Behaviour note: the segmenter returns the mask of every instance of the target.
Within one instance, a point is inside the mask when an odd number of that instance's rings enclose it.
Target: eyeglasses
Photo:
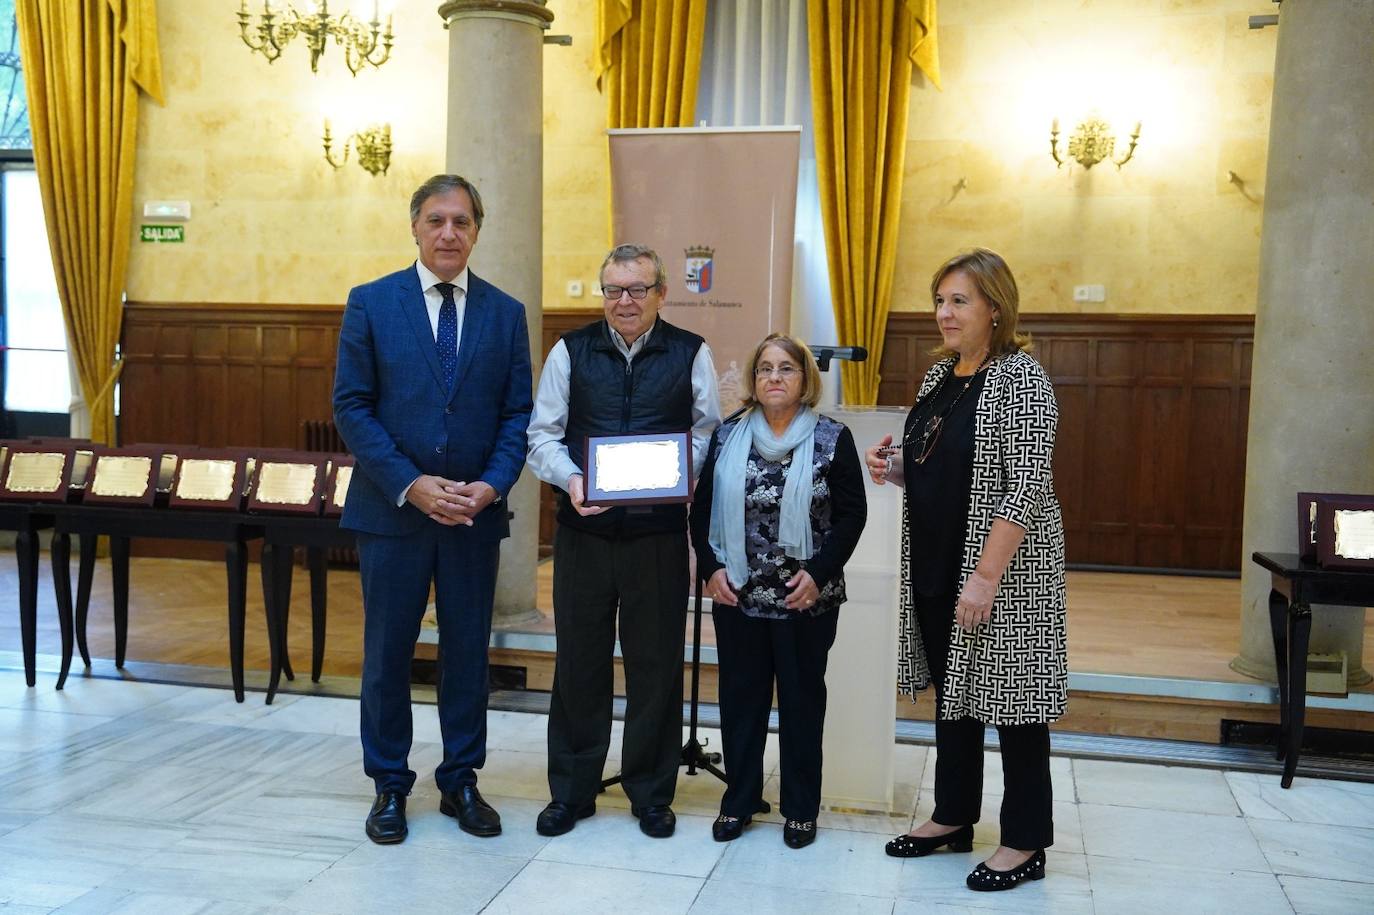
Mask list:
[[[605,299],[609,301],[619,300],[623,293],[628,293],[632,299],[641,300],[645,298],[650,291],[658,286],[635,285],[631,286],[603,285],[602,294]]]
[[[786,381],[800,374],[801,370],[795,366],[788,364],[775,367],[767,364],[763,364],[755,367],[754,374],[756,378],[762,378],[774,376]]]

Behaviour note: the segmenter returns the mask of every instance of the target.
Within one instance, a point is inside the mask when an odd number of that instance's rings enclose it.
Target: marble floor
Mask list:
[[[239,706],[226,690],[77,677],[60,693],[45,679],[29,690],[20,672],[0,668],[0,911],[176,915],[260,913],[588,912],[909,913],[994,909],[1018,912],[1338,913],[1374,910],[1374,785],[1300,778],[1285,792],[1273,776],[1054,757],[1056,844],[1049,854],[1049,878],[1006,893],[976,894],[964,889],[963,877],[996,841],[1001,769],[990,752],[976,850],[905,861],[885,857],[884,840],[930,810],[934,753],[923,746],[898,746],[900,814],[890,817],[825,814],[816,843],[800,851],[785,848],[776,816],[764,817],[733,844],[714,844],[708,831],[721,788],[710,776],[680,777],[677,835],[665,841],[642,837],[618,788],[602,796],[598,814],[552,841],[536,835],[533,823],[544,802],[544,717],[514,712],[490,713],[489,759],[480,784],[504,817],[505,833],[497,839],[473,839],[437,812],[437,792],[425,773],[410,801],[410,838],[401,846],[377,847],[361,831],[372,788],[361,773],[356,700],[284,695],[270,708],[256,694]],[[412,766],[428,774],[440,758],[435,708],[419,705]],[[771,740],[767,765],[776,767],[776,742]],[[776,802],[776,772],[766,790]]]

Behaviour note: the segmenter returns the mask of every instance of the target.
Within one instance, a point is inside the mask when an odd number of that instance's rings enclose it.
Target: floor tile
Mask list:
[[[715,842],[711,834],[711,818],[679,814],[674,835],[667,839],[653,839],[642,834],[635,819],[619,811],[605,810],[590,818],[580,821],[572,832],[550,840],[536,856],[536,860],[569,864],[607,867],[702,878],[709,875],[725,851],[727,844]]]
[[[1374,829],[1276,821],[1255,819],[1248,822],[1274,873],[1288,874],[1367,883],[1374,883]],[[1374,886],[1370,896],[1374,899]]]
[[[190,834],[187,829],[61,812],[38,819],[0,838],[0,878],[19,879],[58,885],[73,884],[93,887],[127,869],[153,857]]]
[[[273,905],[217,900],[195,896],[187,896],[112,888],[99,888],[57,910],[55,915],[307,915],[297,910],[289,910]]]
[[[1156,863],[1143,866],[1138,862],[1121,859],[1089,857],[1088,864],[1092,882],[1093,898],[1098,915],[1155,915],[1177,909],[1183,900],[1188,913],[1214,913],[1220,915],[1243,911],[1246,915],[1289,915],[1292,909],[1282,888],[1274,874],[1240,871],[1225,871]]]
[[[249,722],[276,714],[305,697],[288,694],[277,695],[272,705],[265,704],[263,693],[248,692],[243,703],[235,701],[232,691],[228,689],[197,688],[147,708],[137,713],[143,717],[237,726],[246,726]]]
[[[631,912],[637,915],[666,915],[689,912],[704,882],[699,878],[536,860],[527,864],[494,899],[484,911],[484,915],[528,915],[533,912],[576,915],[592,912]]]
[[[340,699],[316,696],[298,696],[293,702],[281,704],[272,714],[253,717],[243,722],[242,727],[255,729],[341,736],[357,739],[360,731],[360,714],[358,701],[350,699]],[[415,738],[434,740],[438,734],[437,718],[432,706],[418,705],[413,708]],[[282,703],[283,696],[278,696],[273,703]]]
[[[147,710],[162,702],[183,696],[192,691],[189,687],[129,680],[113,680],[101,678],[89,678],[73,675],[68,680],[63,690],[36,688],[32,693],[28,707],[43,711],[115,717]]]
[[[353,853],[318,874],[284,900],[286,907],[338,913],[344,915],[383,912],[406,913],[478,913],[527,864],[523,858],[471,854],[457,855],[453,849],[439,849],[420,844],[405,843],[384,847],[366,842]]]
[[[1093,905],[1087,863],[1083,855],[1047,851],[1046,879],[1023,883],[1011,891],[987,893],[970,890],[966,885],[966,877],[993,849],[986,846],[975,846],[973,853],[943,852],[903,861],[895,911],[909,915],[941,908],[972,911],[1047,912],[1092,915]]]
[[[455,820],[438,812],[438,791],[412,794],[407,808],[409,835],[405,843],[442,848],[457,854],[481,853],[528,859],[537,855],[550,840],[538,834],[535,827],[538,814],[545,805],[545,801],[499,796],[484,788],[483,795],[501,815],[502,831],[498,837],[474,837],[462,831]],[[358,836],[362,836],[362,820],[358,818],[356,828]]]
[[[712,879],[706,882],[690,911],[695,915],[715,915],[726,912],[745,912],[751,915],[889,915],[893,907],[892,898],[841,894],[817,891],[799,892],[790,888],[749,884],[741,882]]]
[[[1088,855],[1191,866],[1202,866],[1219,871],[1242,870],[1269,872],[1270,868],[1243,818],[1235,817],[1088,804],[1079,804],[1084,849]]]
[[[88,815],[117,817],[159,823],[185,823],[223,807],[229,807],[244,798],[256,796],[274,777],[255,773],[228,773],[217,770],[164,765],[139,769],[129,769],[123,778],[106,786],[104,790],[72,805],[74,811]]]
[[[747,829],[741,838],[731,842],[712,875],[713,879],[789,888],[799,891],[818,891],[849,895],[894,896],[899,879],[901,861],[886,856],[880,836],[843,830],[820,829],[814,844],[802,849],[791,849],[783,844],[780,829]]]
[[[1351,826],[1367,826],[1374,823],[1374,784],[1298,778],[1289,789],[1282,788],[1278,776],[1249,773],[1227,772],[1225,777],[1245,816],[1256,819],[1278,820]]]
[[[1052,789],[1054,798],[1069,801],[1075,798],[1072,762],[1068,757],[1058,756],[1050,756],[1050,763]],[[1001,753],[996,750],[984,750],[984,774],[982,794],[1000,796],[1003,792],[1003,777]],[[935,747],[929,748],[928,760],[923,768],[920,786],[922,790],[933,790],[935,781],[937,752]]]
[[[73,714],[32,709],[0,708],[0,751],[27,753],[63,745],[74,735],[112,720],[111,716]]]
[[[1078,805],[1065,801],[1054,801],[1052,805],[1054,821],[1054,849],[1059,852],[1082,854],[1084,850]],[[980,806],[980,819],[975,828],[975,843],[993,846],[1001,844],[1000,819],[1002,800],[1001,795],[983,795]],[[933,791],[922,791],[912,823],[919,824],[930,818],[935,807]]]
[[[1234,816],[1240,812],[1225,777],[1216,770],[1185,767],[1173,767],[1122,762],[1078,759],[1073,761],[1074,778],[1079,802],[1102,805],[1123,806]]]
[[[1297,915],[1332,915],[1336,913],[1353,913],[1369,911],[1371,902],[1371,887],[1366,883],[1287,875],[1279,875],[1279,880]]]
[[[62,906],[88,893],[91,887],[80,882],[80,878],[73,875],[66,880],[58,883],[32,881],[13,877],[0,877],[0,904],[32,906],[50,909]]]

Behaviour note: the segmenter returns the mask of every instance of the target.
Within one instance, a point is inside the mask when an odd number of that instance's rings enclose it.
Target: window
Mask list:
[[[3,205],[3,257],[5,362],[4,403],[6,411],[68,414],[71,394],[65,331],[53,269],[36,174],[32,169],[8,168],[0,174],[0,199]]]
[[[0,0],[0,317],[0,342],[4,347],[0,369],[5,435],[65,434],[71,395],[66,336],[54,275],[40,194],[32,157],[32,144],[21,62],[14,0]]]

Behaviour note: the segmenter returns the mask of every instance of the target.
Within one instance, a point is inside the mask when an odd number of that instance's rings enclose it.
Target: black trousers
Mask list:
[[[779,716],[781,815],[787,819],[816,820],[821,802],[822,742],[827,693],[824,679],[829,651],[836,637],[838,610],[786,620],[763,619],[747,616],[737,608],[717,604],[713,610],[718,656],[719,703],[727,787],[721,803],[722,815],[744,818],[760,811],[764,781],[763,758],[775,683],[777,691]]]
[[[627,697],[621,771],[623,787],[634,808],[672,804],[681,757],[684,643],[689,574],[686,531],[621,540],[609,539],[559,526],[555,536],[553,596],[557,647],[548,729],[548,779],[552,799],[579,807],[593,801],[599,792],[610,742],[613,688],[613,657],[618,618]]]
[[[984,723],[971,717],[945,721],[940,715],[956,596],[921,597],[916,597],[917,619],[936,691],[936,748],[935,809],[931,819],[943,825],[965,825],[979,822],[982,790]],[[1001,845],[1020,850],[1038,850],[1053,845],[1053,819],[1049,732],[1047,724],[997,725],[1003,764],[1004,792],[1000,815]]]

